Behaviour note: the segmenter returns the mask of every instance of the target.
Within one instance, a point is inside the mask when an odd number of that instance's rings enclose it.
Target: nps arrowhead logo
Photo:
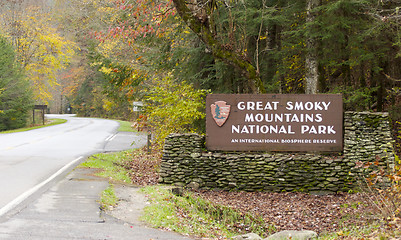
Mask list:
[[[213,104],[211,104],[211,111],[213,118],[218,126],[220,127],[224,125],[224,124],[228,118],[230,113],[230,110],[231,106],[229,105],[224,101],[217,101]]]

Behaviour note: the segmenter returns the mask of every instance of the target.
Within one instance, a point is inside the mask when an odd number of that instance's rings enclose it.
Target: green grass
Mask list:
[[[115,194],[113,182],[131,183],[128,170],[123,166],[132,159],[132,149],[127,151],[120,152],[114,153],[102,153],[93,155],[84,162],[79,165],[79,167],[88,168],[93,168],[99,170],[95,175],[109,179],[109,187],[104,190],[101,195],[100,203],[102,210],[108,210],[111,206],[116,206],[119,200]]]
[[[102,193],[100,201],[101,208],[104,210],[107,210],[111,208],[109,207],[113,207],[117,205],[118,201],[119,200],[115,194],[114,187],[113,183],[112,185],[111,183],[108,188],[105,189]]]
[[[67,122],[67,120],[63,119],[51,119],[49,122],[44,125],[40,125],[36,126],[23,128],[12,130],[4,131],[0,132],[0,134],[13,133],[22,132],[37,129],[50,126],[61,124]]]
[[[55,125],[60,124],[67,122],[67,121],[68,120],[55,118],[56,119],[50,119],[45,125],[41,125],[23,128],[12,130],[4,131],[0,132],[0,134],[13,133],[22,132],[37,129],[41,128]],[[132,123],[128,121],[115,120],[118,121],[120,125],[118,129],[118,131],[123,132],[136,132],[136,130],[131,127]]]
[[[262,235],[267,232],[271,233],[275,230],[273,226],[265,223],[262,218],[255,217],[249,214],[242,214],[228,207],[215,204],[195,196],[190,193],[186,193],[184,197],[175,196],[164,186],[157,185],[147,187],[141,190],[149,197],[152,204],[146,207],[142,219],[154,227],[158,228],[160,227],[184,234],[202,237],[216,238],[222,236],[229,237],[250,232],[254,232]],[[129,172],[125,167],[135,156],[135,151],[140,151],[140,149],[135,149],[116,153],[96,154],[87,159],[80,167],[85,167],[99,169],[96,175],[107,178],[112,182],[122,182],[131,183],[129,176]],[[114,193],[114,189],[112,185],[102,193],[100,202],[102,209],[108,209],[116,204],[118,200]]]
[[[336,232],[328,233],[320,235],[318,239],[321,240],[326,240],[347,239],[352,239],[350,240],[357,239],[394,239],[394,237],[399,236],[399,232],[386,233],[385,229],[381,228],[379,224],[369,224],[371,225],[361,227],[359,226],[353,226],[345,227],[340,230]]]
[[[273,225],[265,222],[261,217],[254,216],[251,213],[243,214],[226,206],[216,204],[201,198],[190,192],[186,192],[182,197],[173,195],[170,190],[166,186],[158,185],[143,188],[141,191],[146,194],[151,204],[146,207],[141,219],[153,227],[168,229],[186,235],[195,236],[201,238],[218,239],[228,239],[234,236],[252,232],[256,233],[261,236],[265,237],[277,231]],[[99,154],[94,155],[79,166],[99,169],[97,175],[109,179],[111,183],[118,182],[124,182],[131,183],[130,174],[128,170],[124,167],[130,162],[139,157],[137,154],[141,149],[137,149],[117,153]],[[399,230],[387,231],[380,222],[373,222],[359,226],[349,226],[343,223],[339,220],[338,224],[341,228],[337,232],[321,233],[318,239],[324,240],[339,239],[366,239],[373,236],[377,239],[391,239],[401,234]],[[102,208],[106,210],[116,205],[118,200],[115,195],[112,183],[102,194],[100,202]],[[341,208],[353,208],[358,207],[361,203],[357,202],[353,204],[344,204]],[[349,216],[354,218],[357,216]]]
[[[88,158],[84,163],[80,164],[80,167],[83,167],[99,169],[100,171],[95,174],[98,176],[107,178],[113,181],[118,182],[131,183],[131,179],[129,178],[129,174],[128,169],[124,168],[124,164],[125,164],[132,159],[132,153],[131,155],[132,149],[127,151],[120,152],[114,153],[104,153],[96,154]]]
[[[141,190],[150,197],[151,204],[145,208],[142,220],[157,228],[162,228],[169,229],[182,234],[215,239],[221,237],[226,238],[230,238],[237,235],[252,232],[262,235],[266,233],[271,233],[275,231],[274,226],[265,223],[262,218],[255,217],[250,214],[242,214],[235,210],[228,207],[212,203],[204,199],[197,197],[190,193],[186,193],[183,197],[173,195],[171,191],[162,186],[149,186]]]
[[[120,123],[120,125],[118,131],[121,132],[136,132],[136,130],[135,129],[131,127],[132,123],[127,121],[116,120]]]

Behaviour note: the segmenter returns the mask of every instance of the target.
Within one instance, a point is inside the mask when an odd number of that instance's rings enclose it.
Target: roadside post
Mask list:
[[[33,124],[35,124],[35,110],[41,110],[41,114],[40,112],[41,116],[42,123],[44,126],[45,122],[45,110],[47,110],[47,105],[34,105],[33,114]]]
[[[147,136],[147,153],[150,154],[151,154],[152,150],[151,147],[151,143],[152,135],[150,130],[148,127]]]
[[[139,115],[142,110],[144,105],[143,102],[138,101],[134,101],[133,104],[133,111],[137,120],[137,121],[136,125],[138,126],[138,130],[142,129],[146,129],[147,135],[147,153],[150,154],[151,152],[151,144],[152,136],[151,129],[147,126],[146,119],[147,119],[146,116]]]

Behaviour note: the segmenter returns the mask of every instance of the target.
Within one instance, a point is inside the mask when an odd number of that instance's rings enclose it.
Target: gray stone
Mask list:
[[[179,196],[183,196],[184,190],[183,192],[183,188],[179,187],[175,187],[171,189],[171,191],[174,195]]]
[[[176,182],[174,185],[178,187],[183,187],[185,184],[182,182]]]
[[[191,182],[191,183],[187,185],[187,187],[192,189],[197,190],[200,188],[200,184],[196,182]]]
[[[285,230],[287,231],[282,231],[274,234],[265,239],[266,240],[306,240],[317,239],[317,233],[313,231],[295,231]]]
[[[167,137],[161,166],[160,179],[166,183],[182,186],[186,183],[198,183],[203,188],[219,188],[229,190],[235,188],[248,191],[263,190],[273,191],[306,189],[310,191],[337,191],[341,189],[346,190],[351,186],[346,184],[348,178],[362,171],[354,168],[356,161],[374,161],[376,156],[381,156],[379,166],[394,166],[394,157],[387,153],[392,153],[391,137],[387,114],[377,114],[346,112],[345,116],[344,147],[344,154],[341,158],[334,155],[321,155],[317,153],[273,153],[227,152],[203,152],[205,137],[194,134],[174,134]]]
[[[262,240],[262,238],[258,235],[254,233],[250,233],[248,234],[240,235],[232,237],[231,239],[234,240]]]
[[[333,182],[339,181],[339,179],[334,177],[330,177],[326,179],[328,180],[326,181]]]

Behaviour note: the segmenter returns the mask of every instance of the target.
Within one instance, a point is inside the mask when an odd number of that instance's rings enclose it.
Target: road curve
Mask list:
[[[0,134],[0,187],[1,191],[0,204],[0,216],[9,210],[56,176],[76,164],[85,157],[96,152],[102,152],[106,144],[106,140],[115,135],[119,124],[115,121],[102,119],[80,118],[76,118],[69,115],[50,115],[51,118],[63,118],[68,120],[67,123],[19,133]]]

